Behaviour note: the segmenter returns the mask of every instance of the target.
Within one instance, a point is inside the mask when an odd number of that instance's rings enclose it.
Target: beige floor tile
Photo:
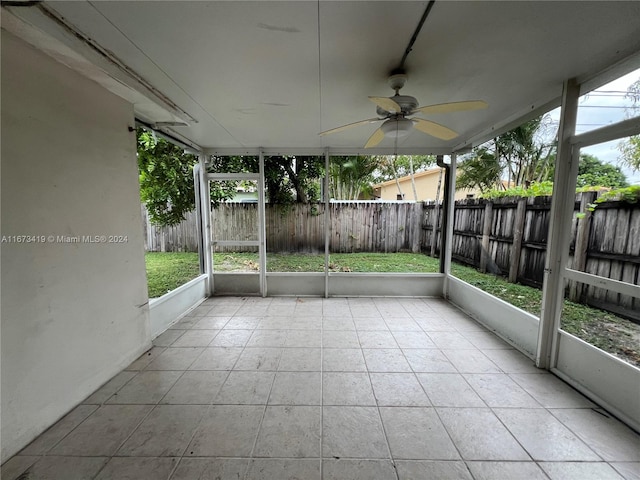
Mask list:
[[[178,462],[178,458],[128,457],[113,457],[96,478],[96,480],[167,480]]]
[[[437,415],[435,409],[422,407],[381,407],[380,412],[393,457],[397,459],[454,460],[461,458],[458,453],[448,434]]]
[[[276,479],[281,480],[320,480],[320,460],[316,459],[271,459],[260,458],[251,460],[247,474],[246,480],[272,480]]]
[[[323,385],[322,389],[323,401],[323,405],[348,405],[375,406],[376,403],[368,373],[340,372],[325,372],[323,375]]]
[[[259,406],[213,405],[205,414],[195,434],[184,455],[186,457],[216,456],[227,457],[249,457],[253,448],[265,407]]]
[[[397,480],[395,468],[390,460],[371,460],[333,459],[323,459],[323,480]]]
[[[432,479],[445,480],[473,480],[464,462],[460,461],[396,461],[399,480],[428,480]],[[516,478],[509,478],[509,480],[516,480]],[[500,480],[507,480],[506,478]]]
[[[343,406],[325,406],[323,410],[323,441],[322,453],[323,457],[358,458],[374,459],[379,458],[389,458],[389,451],[377,408],[373,407]]]
[[[117,456],[149,456],[166,457],[181,456],[189,443],[201,419],[209,407],[202,405],[159,405],[151,412],[117,452]]]
[[[505,409],[501,408],[493,410],[503,423],[534,460],[539,461],[601,461],[600,457],[546,410],[542,409]]]
[[[473,475],[475,480],[549,480],[545,474],[535,462],[517,462],[475,461],[473,462],[467,462],[467,466]]]
[[[320,457],[321,439],[321,420],[322,414],[321,407],[293,406],[267,406],[258,436],[254,452],[254,457],[297,457],[301,458],[314,457]]]
[[[44,455],[69,433],[80,424],[99,407],[95,405],[80,405],[39,436],[30,444],[20,452],[20,455],[26,456],[33,455]]]
[[[432,406],[421,385],[413,373],[371,373],[370,376],[376,400],[379,406]]]
[[[502,424],[498,418],[487,408],[437,408],[437,413],[461,455],[464,460],[498,460],[527,461],[531,459],[511,434]]]
[[[61,441],[50,451],[50,455],[85,456],[112,456],[118,448],[149,413],[153,407],[149,405],[104,405],[97,410],[88,418]]]

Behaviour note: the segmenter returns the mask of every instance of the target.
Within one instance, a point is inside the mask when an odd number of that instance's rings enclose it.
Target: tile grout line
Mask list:
[[[268,394],[266,398],[261,418],[260,419],[253,444],[249,456],[248,462],[245,468],[243,479],[247,480],[251,466],[251,465],[254,460],[255,451],[260,433],[269,403],[269,401],[277,375],[279,366],[282,358],[283,348],[285,347],[280,347],[280,353],[277,364],[275,366],[274,374]],[[250,337],[245,345],[241,354],[242,355],[246,349],[251,337]],[[262,314],[259,316],[263,319],[268,315]],[[254,329],[254,332],[258,330],[259,322]],[[288,335],[288,331],[284,341],[286,342],[286,338]],[[240,355],[238,359],[239,362]]]
[[[218,392],[211,396],[211,400],[206,409],[201,417],[188,442],[186,442],[185,446],[180,456],[178,461],[172,470],[168,478],[170,479],[175,473],[184,458],[192,458],[190,457],[185,457],[185,454],[189,448],[189,447],[200,430],[200,426],[203,420],[209,413],[211,411],[214,404],[215,397],[219,392],[226,382],[233,368],[228,371],[226,376],[224,380],[220,385]],[[215,340],[219,333],[223,331],[225,326],[230,322],[234,315],[231,315],[225,324],[211,341]],[[190,370],[188,370],[197,360],[202,354],[201,354],[192,362],[184,373]],[[213,305],[210,311],[216,306]],[[237,362],[237,358],[235,363],[234,361],[234,367]],[[170,389],[163,398],[168,394]],[[194,330],[191,327],[190,330]],[[209,371],[215,371],[214,369]]]
[[[320,325],[320,415],[320,459],[320,479],[322,480],[323,476],[324,452],[323,444],[324,446],[324,364],[323,366],[324,358],[324,303],[326,299],[322,299],[322,313]]]
[[[371,373],[369,367],[366,362],[366,358],[364,358],[367,374],[371,387],[375,402],[375,407],[385,440],[385,443],[387,447],[387,451],[395,474],[396,480],[399,480],[399,474],[397,469],[396,460],[393,455],[391,450],[388,436],[382,417],[379,404],[373,388],[373,383],[371,379]],[[384,317],[382,317],[383,322],[386,324],[384,321]],[[376,309],[380,313],[379,311],[376,305]],[[360,342],[360,338],[358,334],[358,338]],[[362,351],[362,345],[360,345],[361,349]],[[364,357],[364,351],[362,356]]]
[[[460,459],[464,465],[466,470],[472,478],[475,478],[468,467],[462,454],[461,453],[459,448],[452,437],[449,431],[446,427],[440,416],[438,411],[421,382],[417,377],[415,370],[411,366],[405,356],[404,350],[400,349],[405,360],[409,365],[416,380],[422,389],[430,403],[433,411],[441,425],[455,449]],[[437,346],[431,337],[430,337],[426,331],[425,333],[430,340]],[[460,373],[455,365],[452,364],[456,370],[459,376]],[[444,354],[441,349],[437,349]],[[423,330],[419,324],[417,325]],[[449,359],[448,358],[445,354],[445,358]]]

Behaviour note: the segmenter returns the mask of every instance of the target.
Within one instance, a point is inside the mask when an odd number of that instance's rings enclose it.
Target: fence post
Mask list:
[[[437,233],[439,221],[439,205],[437,199],[433,206],[432,213],[433,220],[432,225],[431,244],[430,257],[436,257],[435,250],[436,252]]]
[[[517,278],[519,267],[524,229],[526,210],[527,198],[522,198],[518,200],[515,216],[513,232],[513,240],[510,258],[510,264],[508,282],[515,283]]]
[[[486,273],[489,256],[489,247],[493,213],[493,202],[490,201],[485,204],[483,220],[483,227],[481,245],[480,270],[482,273]]]
[[[591,220],[592,216],[588,205],[594,202],[597,192],[581,192],[580,212],[585,214],[585,217],[577,219],[576,238],[574,252],[573,269],[584,272],[586,267]],[[579,302],[582,295],[583,284],[572,280],[569,283],[569,299],[575,302]]]

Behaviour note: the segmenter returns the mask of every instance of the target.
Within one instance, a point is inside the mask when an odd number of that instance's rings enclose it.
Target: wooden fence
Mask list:
[[[476,199],[456,201],[452,255],[458,261],[507,277],[509,281],[540,287],[543,281],[546,246],[550,216],[551,197],[537,197],[525,199],[499,199],[491,201]],[[633,284],[640,284],[640,205],[618,202],[605,202],[600,204],[591,212],[588,207],[596,200],[596,192],[577,194],[574,210],[584,214],[583,219],[574,214],[572,222],[569,267],[574,269]],[[568,286],[568,295],[571,300],[586,303],[640,321],[640,299],[572,281]]]
[[[331,202],[330,207],[331,228],[330,235],[330,251],[337,253],[370,252],[420,252],[423,234],[421,223],[423,212],[423,205],[418,203],[402,202]],[[277,253],[315,253],[324,252],[325,225],[325,204],[269,205],[265,206],[265,222],[267,251]],[[232,241],[256,240],[258,231],[257,204],[246,204],[226,203],[213,210],[212,225],[215,240]],[[217,246],[216,251],[254,251],[256,247],[226,247]]]
[[[198,252],[198,238],[197,217],[195,211],[189,212],[181,223],[172,227],[157,227],[150,222],[149,215],[143,203],[142,208],[143,230],[145,242],[145,250],[151,252]]]
[[[455,260],[495,274],[503,275],[513,282],[540,287],[543,281],[546,245],[550,218],[551,197],[536,197],[520,199],[509,198],[492,200],[469,199],[456,202],[452,251]],[[330,203],[330,251],[337,253],[366,252],[422,252],[434,255],[439,255],[442,216],[440,205],[405,202],[343,201]],[[586,207],[595,201],[595,193],[587,192],[576,196],[575,210],[586,214],[584,218],[573,217],[569,267],[606,277],[635,284],[640,283],[640,204],[609,202],[599,204],[592,213]],[[267,252],[319,253],[324,251],[325,204],[295,204],[291,205],[266,205],[265,221]],[[215,240],[258,240],[257,204],[248,203],[226,203],[213,210],[212,223]],[[154,228],[144,217],[148,251],[197,251],[197,231],[194,214],[181,224],[170,228]],[[601,289],[571,282],[568,291],[571,299],[640,319],[640,300]],[[217,247],[216,251],[257,251],[256,247]],[[438,223],[434,231],[434,219]]]
[[[330,234],[330,251],[337,253],[368,252],[420,252],[424,241],[424,231],[422,227],[423,204],[408,202],[381,202],[342,201],[330,203],[330,216],[332,223]],[[324,252],[325,225],[325,204],[307,204],[277,205],[267,204],[265,208],[265,222],[267,251],[277,253],[315,253]],[[253,203],[224,203],[213,210],[212,217],[213,238],[218,241],[254,241],[258,239],[258,214],[257,205]],[[185,221],[174,227],[155,227],[149,221],[147,214],[143,207],[143,216],[147,251],[173,252],[198,251],[196,216],[194,212],[190,213]],[[216,251],[256,251],[256,247],[246,246],[216,246]]]

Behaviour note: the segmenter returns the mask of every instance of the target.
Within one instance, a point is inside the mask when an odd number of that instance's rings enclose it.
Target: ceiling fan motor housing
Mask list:
[[[407,115],[414,111],[420,105],[415,97],[404,95],[396,95],[389,98],[396,102],[400,106],[402,110],[401,114]],[[387,116],[391,113],[401,113],[399,112],[389,112],[378,106],[376,111],[379,116]]]

